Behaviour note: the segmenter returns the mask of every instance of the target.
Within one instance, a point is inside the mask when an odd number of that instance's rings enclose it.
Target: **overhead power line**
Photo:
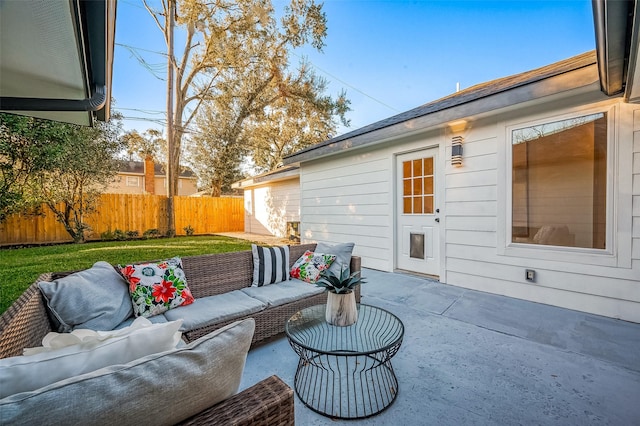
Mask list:
[[[401,111],[368,94],[361,90],[338,77],[334,75],[323,69],[307,59],[302,57],[294,52],[290,52],[295,56],[306,61],[315,68],[332,78],[347,86],[370,99],[394,111],[399,113]]]

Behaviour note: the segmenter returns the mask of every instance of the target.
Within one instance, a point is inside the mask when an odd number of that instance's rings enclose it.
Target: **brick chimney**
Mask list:
[[[144,162],[144,171],[145,177],[144,175],[145,192],[151,194],[155,194],[155,178],[154,161],[151,156],[146,156]]]

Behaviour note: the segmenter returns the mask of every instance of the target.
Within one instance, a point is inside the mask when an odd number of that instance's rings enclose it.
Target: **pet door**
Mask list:
[[[425,259],[425,234],[421,233],[410,233],[410,257],[417,259]]]

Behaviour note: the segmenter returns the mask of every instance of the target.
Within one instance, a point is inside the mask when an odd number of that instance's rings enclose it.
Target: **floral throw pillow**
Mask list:
[[[189,305],[195,300],[188,288],[180,257],[175,257],[161,262],[119,266],[119,270],[128,282],[131,299],[135,316],[150,317],[161,314],[174,307]]]
[[[335,255],[326,254],[314,252],[307,250],[293,265],[290,272],[290,276],[312,284],[318,280],[322,271],[327,270],[336,259]]]

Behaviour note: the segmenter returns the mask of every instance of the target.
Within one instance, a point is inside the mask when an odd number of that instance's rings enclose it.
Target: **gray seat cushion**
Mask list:
[[[116,425],[120,426],[173,425],[237,393],[256,322],[251,318],[229,325],[202,337],[183,348],[152,354],[128,363],[107,367],[58,382],[31,392],[22,392],[0,400],[0,425],[30,424],[67,425]]]
[[[261,287],[251,287],[240,290],[251,297],[264,303],[269,307],[281,305],[299,300],[309,296],[322,293],[325,289],[296,279],[289,279],[291,280],[267,286]]]
[[[158,315],[146,318],[153,324],[157,324],[169,322],[163,314]],[[114,330],[118,330],[131,325],[135,319],[136,318],[132,316],[127,319],[115,327]]]
[[[168,321],[174,321],[178,319],[183,319],[183,323],[181,331],[189,331],[248,315],[265,309],[267,305],[260,301],[247,295],[240,290],[235,290],[230,292],[218,295],[201,298],[197,298],[192,304],[172,309],[163,313]]]

